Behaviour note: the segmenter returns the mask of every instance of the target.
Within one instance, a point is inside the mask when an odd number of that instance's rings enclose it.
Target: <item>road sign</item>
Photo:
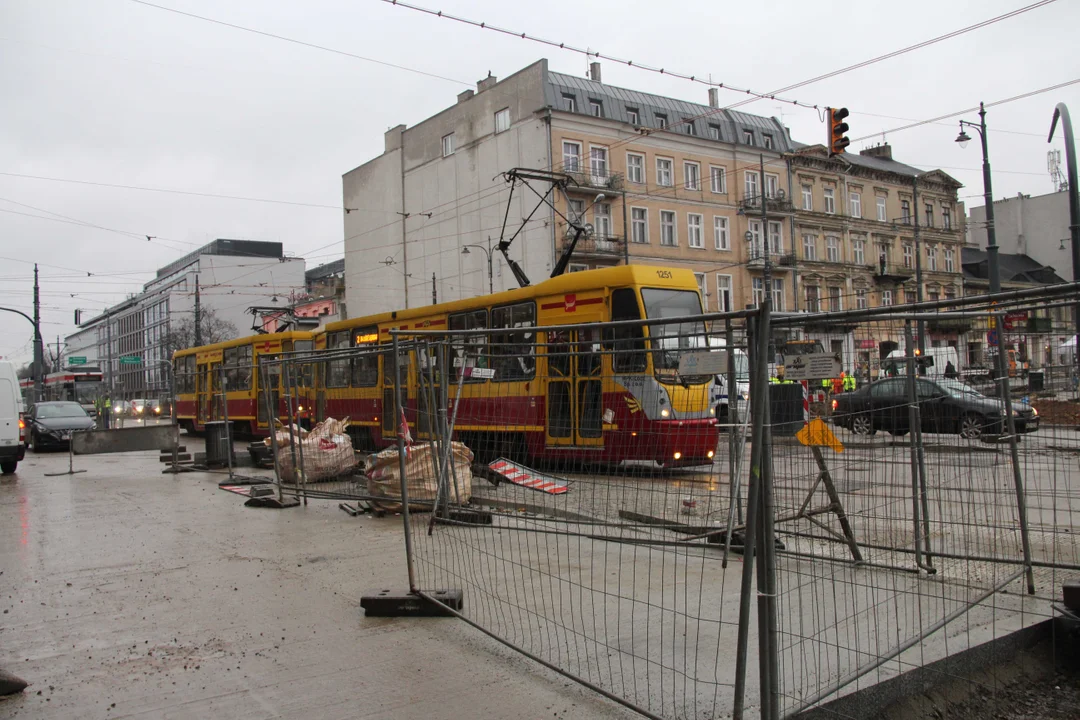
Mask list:
[[[800,381],[839,377],[842,363],[838,355],[823,353],[813,353],[815,354],[784,356],[784,376],[786,380]]]
[[[142,361],[140,357],[132,355],[122,356],[118,359],[120,364],[141,364]]]
[[[987,333],[987,341],[988,345],[994,347],[998,345],[998,334],[997,330],[989,330]]]
[[[1013,330],[1026,324],[1028,319],[1028,313],[1025,311],[1013,311],[1006,314],[1003,320],[1003,329],[1009,331]]]
[[[72,356],[67,359],[68,365],[85,365],[87,362],[87,358],[84,356]]]

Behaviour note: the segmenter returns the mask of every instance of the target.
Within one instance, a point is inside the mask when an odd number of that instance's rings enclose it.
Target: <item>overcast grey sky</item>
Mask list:
[[[0,304],[31,312],[32,262],[40,262],[45,341],[72,331],[75,307],[94,312],[140,288],[156,268],[215,237],[277,240],[311,267],[342,255],[341,174],[382,152],[384,130],[399,123],[414,124],[453,103],[456,94],[490,72],[502,78],[543,56],[554,70],[585,75],[585,57],[369,0],[159,0],[160,5],[410,68],[414,72],[293,44],[123,0],[0,0],[0,174],[0,292]],[[1029,5],[1035,0],[928,1],[843,3],[769,0],[755,4],[694,0],[674,4],[627,0],[548,0],[542,3],[451,0],[417,0],[416,4],[621,57],[766,92]],[[852,139],[1080,77],[1080,63],[1072,49],[1080,19],[1078,0],[1059,1],[942,43],[793,91],[787,97],[815,104],[849,107]],[[1052,192],[1046,168],[1046,134],[1055,102],[1065,101],[1080,117],[1080,84],[989,110],[995,196]],[[885,135],[897,159],[924,168],[941,167],[965,184],[966,203],[981,205],[980,156],[975,143],[962,151],[955,143],[956,119]],[[604,82],[704,103],[708,90],[697,84],[605,62]],[[799,142],[820,143],[826,131],[814,110],[763,100],[741,109],[782,118]],[[0,312],[0,357],[25,362],[31,355],[29,323]],[[11,174],[280,200],[328,207],[254,202],[32,179]],[[129,234],[28,217],[51,213]],[[721,92],[721,103],[737,102],[746,96]]]

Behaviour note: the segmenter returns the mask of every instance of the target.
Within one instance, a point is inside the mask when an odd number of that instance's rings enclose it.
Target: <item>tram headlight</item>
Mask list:
[[[663,408],[660,413],[662,418],[667,418],[670,416],[670,412],[667,408]]]
[[[682,456],[682,452],[676,451],[673,456],[675,460],[680,460]]]
[[[715,453],[714,452],[713,450],[709,450],[707,453],[707,458],[711,459],[713,458]]]

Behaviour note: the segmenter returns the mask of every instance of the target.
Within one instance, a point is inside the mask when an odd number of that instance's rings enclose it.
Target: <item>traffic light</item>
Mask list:
[[[851,140],[844,135],[849,129],[848,124],[842,121],[850,114],[847,108],[827,108],[828,112],[828,133],[829,141],[828,145],[830,157],[844,153]]]

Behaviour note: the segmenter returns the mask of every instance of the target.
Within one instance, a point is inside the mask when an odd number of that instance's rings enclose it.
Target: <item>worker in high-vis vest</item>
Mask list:
[[[845,392],[851,392],[856,390],[856,379],[853,375],[849,375],[845,373],[841,374],[843,390]]]

